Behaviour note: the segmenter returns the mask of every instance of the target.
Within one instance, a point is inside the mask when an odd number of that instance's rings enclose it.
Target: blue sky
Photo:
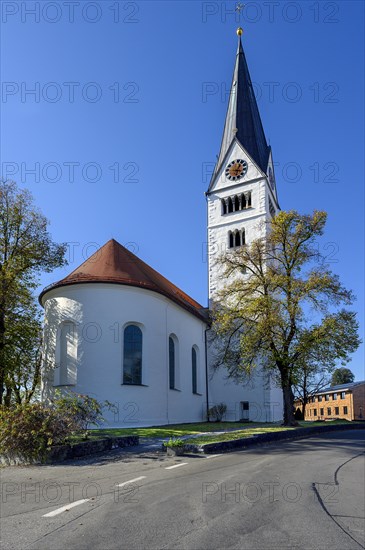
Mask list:
[[[295,208],[304,213],[323,208],[328,212],[327,231],[320,245],[332,268],[357,295],[356,309],[363,326],[364,230],[363,49],[364,4],[360,1],[248,2],[239,22],[233,12],[235,2],[164,1],[26,2],[1,1],[2,90],[1,105],[1,172],[32,191],[37,204],[50,220],[53,239],[69,243],[69,266],[42,278],[42,287],[64,276],[113,236],[200,302],[207,304],[206,209],[204,193],[208,185],[210,168],[219,149],[237,42],[235,31],[239,23],[244,29],[243,42],[266,134],[273,150],[281,209]],[[355,355],[350,366],[358,379],[364,378],[363,346]]]

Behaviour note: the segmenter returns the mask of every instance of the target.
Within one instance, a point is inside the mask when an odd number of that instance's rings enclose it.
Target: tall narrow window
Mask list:
[[[228,213],[232,213],[233,211],[233,202],[231,197],[229,197],[228,200]]]
[[[235,234],[235,247],[237,247],[241,246],[241,235],[239,231],[236,231]]]
[[[232,232],[229,232],[229,248],[233,248],[234,246],[234,236]]]
[[[56,368],[54,378],[54,386],[71,385],[75,385],[77,382],[77,339],[76,326],[72,321],[62,323],[58,329],[56,349]]]
[[[235,211],[239,211],[240,209],[239,199],[237,195],[235,196],[234,197],[234,209]]]
[[[224,216],[227,212],[227,208],[225,199],[223,199],[221,200],[222,208],[222,213]]]
[[[251,192],[248,192],[247,195],[247,207],[251,207],[252,205]]]
[[[142,385],[142,331],[137,325],[128,325],[124,331],[124,347],[123,370],[123,384]]]
[[[169,385],[170,389],[175,389],[175,374],[176,360],[175,347],[175,343],[172,337],[170,335],[169,340]]]
[[[193,346],[192,351],[192,391],[195,395],[197,392],[197,353],[195,348]]]
[[[242,229],[242,241],[241,239],[242,245],[245,245],[246,240],[245,239],[245,229]]]
[[[242,194],[241,198],[242,204],[242,209],[245,209],[247,207],[246,198],[245,194]]]

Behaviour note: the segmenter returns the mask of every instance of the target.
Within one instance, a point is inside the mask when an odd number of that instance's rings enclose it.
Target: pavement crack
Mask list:
[[[329,484],[318,483],[312,482],[312,489],[317,497],[319,503],[324,511],[336,525],[340,528],[342,532],[355,542],[360,548],[364,549],[364,546],[360,543],[345,529],[341,525],[335,518],[338,517],[350,517],[352,516],[347,516],[333,515],[330,513],[317,488],[317,486],[326,485],[328,486]],[[365,454],[364,451],[352,457],[344,462],[335,470],[334,475],[334,480],[333,485],[339,487],[338,476],[340,469],[353,460]]]

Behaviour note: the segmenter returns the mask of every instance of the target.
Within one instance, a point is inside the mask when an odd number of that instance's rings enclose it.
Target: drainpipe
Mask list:
[[[208,363],[207,344],[207,333],[209,329],[205,328],[205,364],[206,392],[206,407],[207,421],[210,422],[209,415],[208,417],[209,403],[209,394],[208,375]]]

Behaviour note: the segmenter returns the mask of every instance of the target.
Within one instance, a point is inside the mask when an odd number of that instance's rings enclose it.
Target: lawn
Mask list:
[[[320,421],[314,422],[299,422],[299,427],[291,428],[281,426],[277,423],[260,423],[220,422],[180,424],[173,424],[161,426],[138,428],[118,428],[94,429],[89,432],[88,440],[101,439],[108,437],[117,437],[131,435],[137,435],[142,438],[164,438],[177,437],[200,434],[205,434],[198,438],[195,437],[188,440],[197,444],[231,440],[269,432],[297,429],[304,427],[309,427],[333,424],[345,424],[349,422],[345,420],[337,420],[329,422]],[[68,438],[71,443],[81,442],[85,439],[82,435],[77,434]],[[209,435],[204,432],[223,432],[227,430],[234,430],[227,433]]]
[[[168,425],[142,428],[97,429],[90,432],[90,437],[98,437],[113,436],[115,437],[127,435],[137,435],[141,437],[154,438],[158,438],[177,437],[202,433],[207,432],[223,431],[231,429],[236,429],[250,427],[250,428],[263,425],[259,423],[220,422],[212,422],[208,423],[173,424]],[[265,426],[275,426],[275,424],[265,424]]]

